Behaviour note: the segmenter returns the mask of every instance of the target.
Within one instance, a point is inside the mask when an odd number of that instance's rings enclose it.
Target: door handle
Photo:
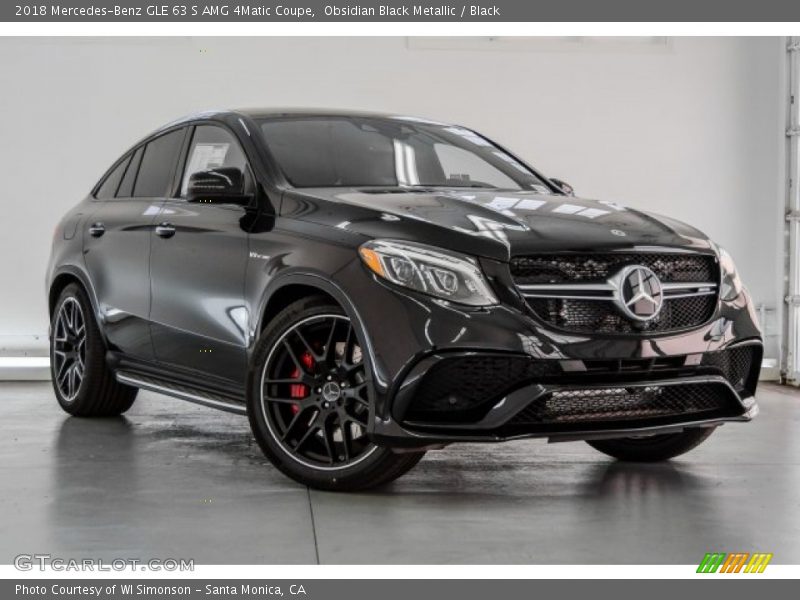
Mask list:
[[[89,232],[92,237],[98,238],[102,236],[105,232],[105,228],[103,223],[97,222],[92,224],[89,228]]]
[[[169,238],[175,235],[176,231],[175,227],[169,223],[162,223],[157,225],[155,229],[155,234],[163,238]]]

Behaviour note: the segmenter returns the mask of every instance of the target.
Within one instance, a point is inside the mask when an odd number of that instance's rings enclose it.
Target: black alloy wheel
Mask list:
[[[366,436],[369,414],[369,400],[362,352],[349,319],[343,315],[323,314],[305,319],[295,324],[284,333],[268,357],[262,373],[262,405],[268,426],[273,434],[297,460],[315,468],[339,467],[351,465],[363,459],[375,449]]]
[[[68,297],[61,303],[54,323],[51,361],[53,365],[54,384],[58,389],[65,403],[73,402],[77,397],[84,378],[86,358],[86,323],[82,308],[75,297]]]
[[[120,383],[116,380],[115,374],[106,362],[107,348],[96,322],[91,303],[85,290],[76,283],[71,283],[63,289],[54,307],[50,328],[50,359],[51,378],[56,397],[61,407],[71,415],[83,417],[103,417],[120,415],[131,407],[137,395],[137,389]]]
[[[387,483],[401,476],[419,462],[425,452],[416,448],[400,452],[375,444],[369,434],[370,420],[373,416],[370,372],[363,345],[349,317],[327,298],[309,297],[294,302],[274,317],[265,329],[256,345],[253,370],[248,391],[248,414],[254,435],[265,454],[276,467],[297,481],[319,489],[342,491],[362,490]]]

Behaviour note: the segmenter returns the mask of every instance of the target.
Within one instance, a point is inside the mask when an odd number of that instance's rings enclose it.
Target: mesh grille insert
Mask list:
[[[617,333],[664,332],[702,325],[712,317],[716,306],[716,296],[707,295],[671,299],[665,300],[659,315],[653,320],[645,322],[631,321],[619,313],[611,302],[593,300],[551,299],[529,299],[528,303],[532,310],[542,319],[556,326],[578,332]]]
[[[697,384],[633,387],[558,390],[533,402],[514,417],[509,424],[522,425],[568,423],[585,423],[615,421],[621,422],[670,417],[680,417],[717,414],[736,410],[736,405],[731,403],[731,391],[722,384],[704,383]]]
[[[633,264],[646,266],[653,270],[662,282],[691,282],[716,281],[717,277],[716,259],[713,255],[656,253],[612,253],[608,254],[557,254],[513,257],[511,261],[511,272],[517,284],[596,283],[605,281],[624,266]]]

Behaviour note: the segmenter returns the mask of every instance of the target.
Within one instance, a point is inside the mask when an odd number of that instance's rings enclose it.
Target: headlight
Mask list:
[[[474,306],[483,306],[497,304],[497,299],[491,290],[476,261],[468,257],[459,256],[440,249],[414,243],[388,240],[373,240],[362,245],[359,249],[359,254],[367,267],[377,275],[397,285],[456,303]]]
[[[720,292],[720,296],[723,301],[731,301],[736,299],[743,291],[743,284],[737,270],[734,262],[730,254],[722,248],[718,246],[719,252],[720,264],[722,275],[722,280]]]

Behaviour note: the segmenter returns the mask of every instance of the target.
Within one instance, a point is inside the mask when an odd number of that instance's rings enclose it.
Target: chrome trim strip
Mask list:
[[[681,248],[643,245],[636,245],[629,248],[621,248],[613,249],[607,252],[615,254],[634,253],[639,251],[649,253],[682,254],[689,254],[703,256],[711,256],[716,258],[715,254],[708,252],[702,252],[694,248]]]
[[[576,290],[597,291],[613,291],[617,288],[609,282],[602,283],[572,284],[523,284],[516,286],[523,291],[557,291],[561,290],[572,291]],[[716,289],[717,284],[712,282],[668,282],[661,284],[662,289],[667,290],[702,289]]]
[[[713,290],[717,288],[717,284],[713,282],[662,282],[661,286],[663,290],[673,290],[696,289],[708,289]]]
[[[613,286],[606,282],[601,283],[573,284],[522,284],[517,286],[520,290],[525,291],[529,290],[533,291],[542,290],[551,290],[555,291],[564,290],[608,291],[613,291]]]
[[[529,294],[522,294],[526,298],[559,299],[586,300],[609,301],[614,301],[614,297],[610,295],[608,296],[575,295],[563,294],[552,292],[553,293]]]
[[[700,296],[713,295],[717,294],[715,290],[699,290],[701,291],[692,292],[681,294],[664,294],[664,301],[677,298],[695,297]]]
[[[212,408],[246,416],[247,411],[244,405],[240,406],[232,402],[227,402],[208,398],[182,390],[178,390],[140,379],[124,373],[118,372],[116,376],[117,381],[121,383],[134,386],[144,390],[151,391]]]
[[[522,284],[517,286],[525,298],[530,298],[585,300],[613,301],[620,285],[611,279],[604,283],[570,284]],[[679,298],[716,294],[717,284],[712,282],[670,282],[661,284],[664,295],[664,300]],[[603,292],[609,295],[578,294],[569,293],[578,291],[595,292]]]

